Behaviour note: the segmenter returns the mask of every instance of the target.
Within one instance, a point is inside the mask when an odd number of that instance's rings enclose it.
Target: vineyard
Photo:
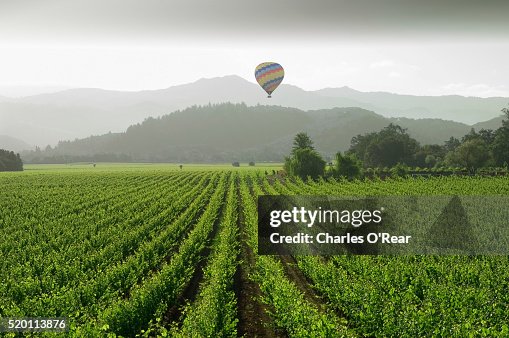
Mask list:
[[[68,337],[239,337],[427,337],[509,337],[509,256],[332,256],[263,256],[257,254],[257,196],[267,194],[286,194],[354,196],[415,195],[509,195],[509,177],[438,177],[353,181],[282,179],[267,176],[263,170],[170,170],[145,168],[140,170],[86,171],[40,171],[0,174],[0,317],[68,317],[70,327]],[[34,337],[54,337],[59,333],[32,333]]]

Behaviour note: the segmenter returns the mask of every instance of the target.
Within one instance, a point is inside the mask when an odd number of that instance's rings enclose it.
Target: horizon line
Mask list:
[[[16,84],[12,85],[4,84],[0,84],[0,97],[11,99],[20,99],[42,95],[62,93],[63,92],[75,90],[96,90],[112,92],[134,93],[156,91],[167,90],[176,87],[194,84],[200,81],[208,80],[212,80],[230,77],[234,77],[239,78],[253,85],[258,86],[256,82],[251,81],[237,74],[230,74],[226,75],[211,77],[202,77],[193,81],[172,85],[163,88],[145,89],[118,89],[95,87],[76,86],[60,84]],[[466,98],[478,98],[482,99],[499,98],[509,98],[509,96],[468,96],[459,94],[423,95],[412,93],[398,93],[390,91],[379,90],[371,91],[364,91],[353,88],[347,85],[336,87],[326,86],[319,89],[308,90],[290,83],[282,83],[281,86],[295,87],[303,91],[312,93],[325,90],[344,89],[349,89],[356,92],[363,93],[380,93],[404,96],[427,97],[447,97],[456,96]],[[19,95],[15,96],[2,93],[2,88],[34,88],[53,88],[59,88],[59,89],[47,91],[43,91],[39,93],[24,95]]]

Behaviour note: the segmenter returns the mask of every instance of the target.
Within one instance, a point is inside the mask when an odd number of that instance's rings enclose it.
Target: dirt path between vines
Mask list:
[[[180,319],[184,305],[188,302],[193,303],[199,291],[199,287],[204,278],[204,269],[207,263],[207,261],[211,253],[211,247],[213,242],[217,236],[225,207],[226,194],[227,190],[225,190],[223,197],[223,201],[218,211],[218,216],[215,221],[212,230],[207,239],[207,245],[200,254],[200,258],[199,262],[196,266],[194,272],[190,281],[188,282],[180,296],[176,300],[175,304],[169,307],[163,317],[163,325],[167,326],[173,322],[177,322],[180,328],[181,323]],[[202,211],[205,212],[206,208]]]
[[[283,255],[279,256],[284,269],[286,275],[289,280],[293,282],[296,286],[303,294],[305,299],[316,306],[321,312],[325,311],[326,304],[321,296],[312,288],[311,283],[298,267],[296,261],[294,257],[289,255]]]
[[[240,263],[235,276],[235,290],[238,302],[238,336],[253,337],[266,337],[270,338],[277,337],[284,337],[284,335],[275,332],[271,327],[272,320],[267,312],[268,308],[266,305],[260,302],[261,295],[261,291],[257,283],[250,280],[249,275],[255,266],[255,258],[253,253],[247,242],[247,236],[245,229],[241,197],[239,188],[237,190],[238,210],[239,214],[238,221],[237,219],[241,246],[240,255]]]

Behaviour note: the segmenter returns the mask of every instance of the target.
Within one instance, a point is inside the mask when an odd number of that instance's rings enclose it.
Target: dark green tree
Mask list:
[[[326,163],[318,152],[316,152],[313,146],[313,142],[307,133],[301,132],[296,135],[294,139],[291,155],[285,159],[284,169],[289,175],[298,176],[305,180],[308,176],[314,179],[324,175],[325,167]]]
[[[3,150],[5,149],[0,149],[0,171],[22,171],[23,169],[23,163],[21,159],[19,154],[15,154],[13,151]]]
[[[391,123],[379,132],[367,134],[363,136],[359,135],[353,138],[351,147],[349,153],[355,155],[364,162],[364,166],[369,167],[391,167],[399,163],[403,163],[407,165],[414,165],[415,159],[414,155],[416,154],[420,147],[418,142],[407,134],[406,130],[397,125]]]
[[[447,154],[446,159],[446,163],[451,166],[459,166],[466,167],[471,173],[475,173],[477,169],[483,166],[488,160],[490,158],[488,146],[486,144],[481,138],[474,138],[464,142],[454,151]]]
[[[351,145],[348,153],[356,155],[358,159],[364,160],[368,148],[376,139],[378,132],[366,133],[368,134],[354,136],[351,141]]]
[[[492,146],[492,151],[494,160],[496,164],[501,166],[509,164],[509,108],[505,108],[501,110],[506,116],[502,123],[502,127],[496,130]]]
[[[302,132],[296,135],[293,142],[292,154],[293,153],[297,150],[302,149],[309,149],[314,150],[313,142],[307,133],[303,132]]]
[[[484,140],[487,145],[492,145],[494,141],[495,137],[495,131],[491,129],[481,129],[478,134],[480,138]]]
[[[362,162],[358,160],[354,154],[348,154],[342,155],[339,151],[336,155],[336,161],[335,166],[333,170],[333,176],[338,177],[344,177],[348,179],[360,178],[362,171]]]
[[[438,164],[442,161],[446,154],[445,147],[435,144],[433,145],[425,145],[421,147],[414,156],[414,165],[418,167],[426,167],[431,168]]]
[[[462,143],[464,143],[468,141],[480,138],[480,135],[477,133],[476,132],[474,128],[471,128],[470,132],[462,137],[461,142]]]
[[[455,149],[461,145],[461,141],[456,138],[451,136],[449,140],[445,141],[444,147],[446,152],[450,152],[455,150]]]
[[[326,162],[323,159],[318,152],[309,148],[305,148],[303,149],[298,149],[294,150],[291,156],[286,158],[284,168],[289,175],[302,177],[302,179],[306,179],[308,176],[314,179],[318,178],[319,176],[323,176]]]

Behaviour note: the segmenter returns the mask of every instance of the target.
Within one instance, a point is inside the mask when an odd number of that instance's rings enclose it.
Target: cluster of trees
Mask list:
[[[312,141],[306,133],[298,133],[294,140],[294,145],[290,156],[285,159],[285,170],[291,175],[316,178],[325,174],[337,177],[345,177],[351,179],[361,176],[364,168],[390,168],[395,175],[405,172],[407,167],[428,168],[461,167],[473,174],[480,168],[487,167],[508,167],[509,159],[509,109],[504,107],[503,111],[506,116],[501,127],[496,130],[489,130],[481,129],[478,133],[473,129],[466,135],[460,139],[452,137],[442,145],[435,144],[422,146],[406,132],[406,130],[395,124],[390,124],[380,131],[357,136],[352,139],[350,148],[345,154],[337,153],[334,163],[329,162],[329,170],[326,170],[326,163],[314,148]]]
[[[507,118],[502,121],[502,126],[496,130],[481,130],[477,133],[474,129],[460,140],[452,138],[445,144],[449,150],[445,157],[445,163],[451,165],[461,165],[473,171],[482,167],[508,167],[509,161],[509,109],[505,108],[503,110]]]
[[[315,149],[312,141],[308,135],[302,132],[295,136],[291,155],[285,159],[284,169],[289,175],[298,176],[305,178],[309,176],[314,179],[324,175],[325,167],[326,162]]]
[[[13,151],[3,150],[5,149],[0,149],[0,171],[22,171],[23,169],[23,163],[21,159],[19,154],[15,154]]]
[[[460,139],[452,137],[442,145],[421,145],[407,134],[406,130],[396,125],[391,124],[379,132],[375,132],[364,135],[358,135],[352,139],[351,147],[348,153],[354,155],[363,162],[364,167],[371,168],[393,167],[398,164],[402,164],[412,167],[428,168],[451,167],[464,167],[473,174],[478,169],[484,167],[507,167],[509,160],[509,109],[503,108],[507,120],[502,121],[502,126],[496,130],[482,129],[478,132],[473,129],[466,135]]]
[[[355,137],[352,141],[352,146],[348,153],[353,155],[362,160],[365,167],[372,168],[392,167],[398,164],[402,164],[412,167],[428,168],[449,167],[463,167],[474,173],[480,167],[490,166],[507,166],[509,159],[507,150],[509,145],[509,128],[503,127],[496,131],[483,129],[479,133],[472,129],[470,133],[459,139],[452,137],[442,145],[421,145],[407,134],[405,130],[392,124],[381,131]]]
[[[328,175],[336,177],[345,177],[352,179],[360,176],[362,164],[354,155],[347,154],[343,155],[339,152],[336,155],[335,165],[331,162],[327,171],[326,168],[326,162],[322,157],[315,149],[312,140],[307,134],[302,132],[296,135],[294,139],[291,155],[285,158],[284,168],[287,174],[294,176],[298,176],[304,179],[308,177],[315,179],[322,176]]]

